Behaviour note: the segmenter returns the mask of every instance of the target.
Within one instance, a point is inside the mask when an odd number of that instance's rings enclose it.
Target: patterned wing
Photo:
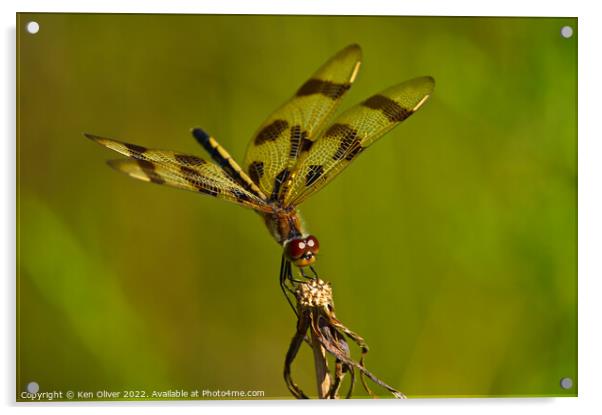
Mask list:
[[[281,200],[283,193],[282,186],[287,180],[300,155],[308,149],[316,138],[317,132],[327,118],[336,108],[354,80],[359,69],[362,49],[357,45],[350,45],[339,52],[324,64],[308,81],[303,84],[292,98],[272,114],[260,127],[248,147],[244,163],[244,169],[270,201]]]
[[[325,130],[307,153],[302,155],[296,168],[291,177],[290,190],[285,197],[284,205],[297,205],[309,196],[320,189],[329,182],[355,159],[358,155],[375,141],[419,109],[432,93],[434,86],[434,80],[430,77],[420,77],[402,83],[385,90],[346,111],[336,118],[332,125]]]
[[[245,189],[230,177],[218,166],[193,155],[182,154],[172,151],[147,149],[141,146],[101,137],[85,134],[89,139],[130,158],[109,161],[110,166],[136,179],[206,194],[260,211],[270,211],[271,209],[264,200]]]

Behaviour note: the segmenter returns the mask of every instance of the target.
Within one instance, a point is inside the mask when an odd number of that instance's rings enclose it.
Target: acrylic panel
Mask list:
[[[162,400],[336,398],[577,396],[577,18],[549,18],[63,14],[17,14],[17,401]]]

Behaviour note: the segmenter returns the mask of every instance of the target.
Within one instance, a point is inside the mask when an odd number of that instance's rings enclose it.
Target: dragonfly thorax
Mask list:
[[[312,265],[315,261],[319,248],[319,242],[315,236],[306,234],[303,228],[301,217],[296,209],[276,208],[271,212],[262,214],[267,227],[278,243],[283,246],[285,257],[299,267],[304,267]]]
[[[279,244],[284,246],[286,242],[294,238],[300,238],[306,236],[299,213],[294,209],[288,209],[278,208],[270,212],[261,213],[264,219],[265,224],[272,235]]]

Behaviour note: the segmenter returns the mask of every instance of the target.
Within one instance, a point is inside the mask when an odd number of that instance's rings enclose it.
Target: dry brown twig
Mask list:
[[[387,390],[396,398],[406,398],[403,394],[380,380],[366,369],[364,362],[368,347],[363,338],[349,329],[335,316],[331,284],[317,278],[296,284],[295,295],[297,306],[297,329],[289,347],[285,360],[284,375],[285,381],[293,396],[299,399],[305,399],[309,398],[293,380],[291,374],[291,366],[301,347],[304,342],[308,343],[313,351],[316,374],[318,397],[322,399],[338,399],[342,381],[347,373],[350,377],[350,385],[345,398],[351,398],[355,381],[355,370],[359,372],[361,384],[370,396],[376,397],[366,383],[366,377]],[[359,361],[353,359],[346,338],[350,339],[361,348],[361,357]],[[334,370],[330,370],[328,363],[328,355],[334,359]],[[310,335],[307,337],[308,330]]]

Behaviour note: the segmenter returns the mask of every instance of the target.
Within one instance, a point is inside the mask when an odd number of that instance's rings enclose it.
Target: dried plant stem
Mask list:
[[[366,392],[372,397],[376,397],[367,385],[365,377],[391,393],[394,397],[404,399],[404,395],[392,387],[383,382],[366,369],[364,360],[368,347],[363,338],[343,325],[335,316],[331,285],[317,277],[308,281],[295,281],[295,296],[297,303],[297,328],[286,355],[284,367],[284,379],[293,396],[299,399],[305,399],[309,398],[292,379],[291,372],[291,366],[304,342],[312,348],[316,375],[317,392],[320,399],[338,399],[342,381],[347,373],[351,382],[345,398],[351,398],[356,377],[355,372],[359,371],[360,380]],[[361,357],[358,361],[353,358],[346,337],[361,348]],[[334,358],[334,371],[330,372],[327,357]]]
[[[328,399],[331,386],[331,381],[325,349],[321,344],[312,331],[311,338],[316,375],[317,387],[317,391],[319,399]]]

